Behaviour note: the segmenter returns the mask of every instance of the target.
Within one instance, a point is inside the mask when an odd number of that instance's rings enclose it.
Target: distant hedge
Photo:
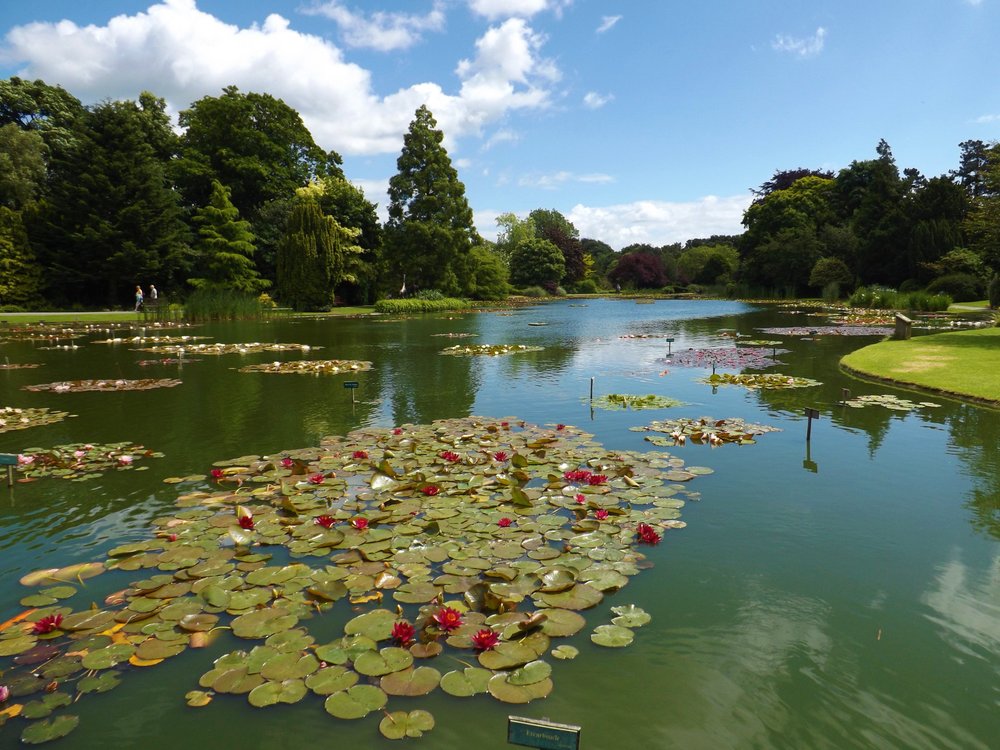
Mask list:
[[[473,305],[470,301],[456,298],[426,299],[408,298],[406,299],[387,299],[379,300],[375,305],[375,311],[379,313],[401,314],[433,312],[470,309]]]

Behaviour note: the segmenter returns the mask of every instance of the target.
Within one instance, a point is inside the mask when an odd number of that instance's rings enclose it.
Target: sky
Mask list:
[[[496,239],[496,216],[509,211],[522,217],[535,208],[559,210],[586,237],[602,240],[616,249],[635,243],[662,244],[742,231],[741,218],[754,189],[779,170],[803,167],[836,171],[856,160],[872,159],[880,138],[889,142],[900,168],[914,167],[930,178],[956,169],[962,140],[1000,140],[1000,0],[688,0],[158,0],[47,0],[31,2],[0,2],[0,79],[15,75],[61,85],[88,105],[108,99],[135,99],[145,89],[165,99],[174,114],[230,85],[276,96],[298,111],[318,144],[343,155],[345,175],[385,212],[386,189],[415,110],[425,103],[436,118],[483,237]]]

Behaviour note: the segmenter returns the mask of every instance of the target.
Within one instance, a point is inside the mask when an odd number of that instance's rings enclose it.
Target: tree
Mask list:
[[[751,190],[755,197],[753,203],[763,202],[768,196],[775,192],[788,189],[800,179],[807,177],[815,177],[828,180],[833,179],[834,175],[831,171],[809,169],[800,167],[795,169],[787,170],[776,170],[771,179],[763,183],[759,188]],[[722,244],[716,241],[710,241],[709,244]],[[691,240],[687,245],[691,247]]]
[[[977,196],[963,226],[968,238],[968,247],[977,253],[995,277],[1000,275],[1000,143],[993,143],[987,151],[987,164],[983,172],[983,187],[981,194]]]
[[[290,215],[285,236],[279,247],[277,259],[277,293],[280,300],[298,310],[328,310],[334,305],[336,286],[346,281],[354,282],[363,250],[356,243],[361,230],[343,227],[332,217],[324,215],[316,198],[318,188],[301,190]]]
[[[17,212],[5,206],[0,206],[0,306],[12,305],[23,308],[32,308],[40,304],[41,272],[31,248],[20,216]]]
[[[85,111],[80,101],[59,86],[51,86],[40,80],[26,81],[16,76],[6,80],[0,80],[0,125],[15,124],[22,130],[39,133],[47,147],[46,157],[54,159],[63,158],[74,147]]]
[[[172,164],[175,178],[190,206],[207,204],[214,179],[229,187],[232,201],[243,217],[255,225],[260,208],[269,201],[293,198],[296,190],[315,179],[330,175],[342,176],[340,154],[325,151],[317,146],[298,113],[282,101],[267,94],[242,93],[234,86],[228,86],[219,97],[203,97],[181,112],[178,119],[185,131],[180,140],[180,157]]]
[[[74,142],[64,154],[50,163],[49,191],[37,210],[26,216],[26,226],[37,257],[46,270],[47,295],[55,304],[118,305],[136,284],[153,281],[164,290],[179,284],[187,275],[190,259],[188,233],[176,195],[166,177],[164,162],[157,158],[154,146],[152,132],[158,127],[169,128],[169,124],[132,101],[104,102],[85,112]]]
[[[661,260],[658,254],[650,252],[631,252],[622,256],[616,265],[608,274],[609,279],[617,284],[643,289],[664,287],[669,281]]]
[[[458,294],[468,283],[467,274],[472,271],[467,257],[472,246],[481,243],[473,224],[473,215],[465,196],[465,189],[443,145],[443,133],[436,128],[436,122],[428,108],[423,105],[418,108],[406,134],[402,150],[397,162],[397,173],[390,179],[388,219],[384,234],[388,280],[391,284],[406,282],[410,289],[437,289],[446,294]]]
[[[794,296],[807,287],[812,269],[821,256],[823,248],[814,231],[807,227],[792,227],[782,230],[755,249],[753,254],[745,258],[742,270],[745,278],[752,283],[782,291]]]
[[[840,286],[848,286],[852,280],[852,275],[850,270],[840,258],[825,256],[816,261],[810,273],[808,285],[814,287],[822,289],[830,284],[836,284]]]
[[[208,203],[195,212],[193,222],[198,228],[194,249],[198,256],[197,266],[203,275],[188,280],[195,288],[214,287],[229,289],[248,294],[257,294],[270,285],[268,281],[261,279],[253,264],[254,238],[248,222],[240,219],[238,210],[230,201],[228,189],[217,180],[213,180]]]
[[[12,123],[0,127],[0,204],[15,209],[20,209],[35,198],[40,192],[46,176],[45,148],[44,141],[38,133],[24,130]]]
[[[551,293],[554,293],[565,273],[565,265],[563,255],[559,248],[550,241],[538,238],[524,240],[515,248],[510,260],[510,282],[518,287],[541,286]]]
[[[702,284],[716,284],[720,277],[727,277],[726,280],[731,279],[739,266],[739,256],[736,248],[730,245],[695,245],[684,250],[676,261],[680,273],[686,278],[695,283]]]
[[[483,300],[500,300],[506,298],[509,292],[508,277],[508,267],[497,254],[493,252],[485,245],[477,245],[472,247],[468,256],[471,270],[467,275],[466,287],[463,291],[464,296],[474,299]]]
[[[585,271],[582,246],[579,239],[579,233],[575,226],[556,210],[535,209],[530,213],[528,219],[534,223],[536,237],[550,241],[560,249],[564,258],[565,271],[562,281],[566,283],[571,283],[581,280],[584,276]]]
[[[989,147],[982,140],[968,140],[959,144],[960,152],[960,162],[958,170],[954,170],[950,173],[958,182],[970,198],[976,198],[986,193],[986,174],[989,164]]]
[[[510,258],[514,250],[520,243],[536,237],[536,227],[532,218],[520,219],[513,213],[509,212],[498,215],[496,222],[500,229],[495,246],[495,252],[509,268]]]
[[[383,242],[383,231],[377,215],[377,206],[365,197],[363,190],[339,176],[328,176],[321,181],[322,191],[317,194],[317,200],[323,213],[335,219],[340,226],[358,230],[356,244],[363,250],[358,258],[358,267],[350,281],[343,280],[337,294],[343,294],[350,302],[364,304],[373,303],[381,270]]]
[[[589,275],[599,279],[605,277],[609,269],[617,257],[615,251],[607,243],[595,239],[585,238],[581,240],[581,246],[585,259],[588,255],[592,260],[592,265],[589,270]]]

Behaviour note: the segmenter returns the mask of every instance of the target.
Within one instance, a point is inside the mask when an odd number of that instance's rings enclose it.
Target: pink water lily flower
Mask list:
[[[286,457],[281,459],[281,466],[286,469],[291,468],[294,464],[294,460],[288,457]]]
[[[34,456],[19,454],[18,453],[17,460],[18,465],[25,466],[32,464],[35,460]]]
[[[86,455],[86,451],[78,449],[78,450],[74,451],[74,457],[78,459],[82,458]]]
[[[315,518],[314,522],[324,528],[328,529],[336,524],[336,519],[332,516],[324,514]]]
[[[317,473],[310,476],[308,481],[312,484],[322,484],[325,479],[325,475],[321,473]]]
[[[498,451],[493,454],[494,460],[498,462],[506,462],[510,456],[504,451]]]
[[[123,466],[130,465],[132,464],[134,459],[131,455],[122,455],[117,458],[119,464]]]
[[[361,517],[355,517],[350,520],[350,525],[358,530],[364,530],[368,528],[369,522],[367,518]]]
[[[595,512],[596,519],[601,520],[606,520],[609,516],[609,512],[605,509],[597,509]]]
[[[10,692],[8,686],[4,685],[0,685],[0,703],[6,702],[10,696]]]
[[[575,501],[579,504],[583,504],[587,501],[585,495],[581,494],[577,494],[575,497]]]

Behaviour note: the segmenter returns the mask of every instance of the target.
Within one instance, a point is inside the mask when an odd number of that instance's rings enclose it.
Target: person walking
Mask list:
[[[143,292],[141,286],[137,285],[135,291],[135,311],[137,312],[142,310],[144,297]]]
[[[150,284],[149,291],[149,299],[152,305],[155,307],[157,306],[158,292],[154,284]]]

